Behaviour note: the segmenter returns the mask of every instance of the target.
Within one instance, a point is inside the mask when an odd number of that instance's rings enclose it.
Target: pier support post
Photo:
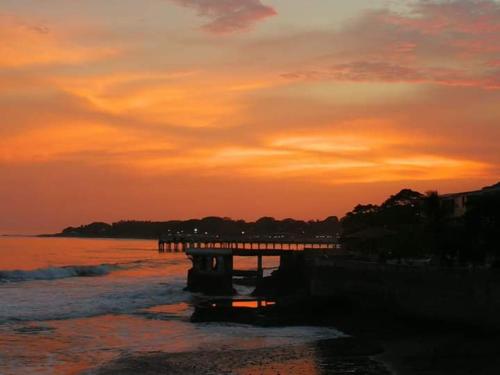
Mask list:
[[[263,268],[262,259],[262,255],[258,255],[257,260],[257,266],[258,278],[261,279],[263,278]]]

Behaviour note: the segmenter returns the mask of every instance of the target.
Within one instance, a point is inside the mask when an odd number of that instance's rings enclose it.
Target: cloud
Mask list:
[[[337,64],[327,69],[321,70],[310,70],[298,71],[282,74],[282,77],[288,79],[321,80],[349,81],[354,82],[379,82],[392,83],[396,82],[419,83],[430,83],[442,85],[480,87],[487,89],[500,89],[500,69],[493,69],[486,73],[478,76],[464,70],[447,68],[421,68],[395,64],[383,61],[351,61],[346,63]]]
[[[276,10],[272,7],[265,5],[259,0],[170,0],[175,3],[185,7],[192,8],[196,10],[200,16],[207,18],[211,21],[202,27],[205,31],[216,34],[227,34],[250,29],[256,23],[270,17],[277,15]]]
[[[492,0],[478,0],[424,1],[413,2],[406,12],[397,12],[387,8],[368,11],[351,21],[338,31],[328,32],[323,42],[330,44],[320,58],[311,58],[306,67],[285,73],[283,77],[290,79],[317,80],[331,80],[361,82],[396,82],[429,83],[441,85],[472,86],[488,89],[500,89],[498,63],[500,56],[500,3]]]
[[[113,48],[87,47],[78,44],[71,40],[71,36],[62,34],[50,29],[46,25],[40,24],[33,20],[27,21],[20,17],[14,15],[4,14],[0,13],[0,68],[8,68],[8,69],[32,66],[49,65],[76,65],[93,61],[98,61],[118,54],[118,50]]]

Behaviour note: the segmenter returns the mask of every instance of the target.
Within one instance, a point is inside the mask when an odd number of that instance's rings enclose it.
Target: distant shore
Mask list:
[[[107,236],[87,235],[72,235],[61,233],[54,234],[43,234],[33,235],[29,237],[48,238],[64,238],[87,239],[119,239],[142,240],[158,240],[158,237],[150,236],[135,236],[131,235],[123,236],[113,236],[105,235]]]
[[[114,239],[145,240],[152,240],[157,241],[159,237],[151,236],[136,236],[132,235],[124,236],[107,236],[85,235],[70,235],[62,233],[55,233],[53,234],[0,234],[0,237],[9,238],[21,237],[36,238],[63,238],[86,239]]]
[[[101,222],[95,222],[75,227],[71,226],[63,229],[58,233],[50,234],[45,234],[41,236],[60,237],[111,238],[156,239],[162,235],[178,235],[182,236],[193,235],[246,236],[261,236],[270,235],[287,236],[298,234],[308,237],[322,235],[334,236],[342,231],[339,219],[335,215],[322,220],[298,220],[290,218],[279,220],[269,217],[264,217],[254,221],[236,220],[224,217],[217,217],[213,216],[199,219],[160,221],[148,221],[126,220],[111,223]]]

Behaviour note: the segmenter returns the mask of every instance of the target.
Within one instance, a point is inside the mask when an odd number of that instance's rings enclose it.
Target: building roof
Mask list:
[[[482,189],[473,191],[463,192],[444,194],[439,197],[443,198],[452,198],[462,196],[479,195],[487,193],[496,192],[500,192],[500,182],[490,186],[483,187]]]

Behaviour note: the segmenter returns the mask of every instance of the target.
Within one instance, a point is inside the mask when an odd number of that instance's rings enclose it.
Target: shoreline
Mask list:
[[[471,374],[496,375],[500,366],[500,333],[487,333],[478,329],[455,324],[405,317],[387,312],[363,310],[332,301],[323,305],[309,304],[303,301],[281,314],[280,322],[273,320],[272,326],[289,327],[299,325],[311,325],[325,327],[333,327],[347,335],[329,339],[312,341],[308,343],[250,349],[210,351],[210,347],[203,351],[177,353],[159,352],[149,352],[128,354],[83,373],[88,375],[169,374],[175,375],[186,374],[239,374],[243,375],[258,374],[340,374],[344,373],[370,375],[467,375]]]
[[[158,237],[128,237],[114,236],[116,237],[108,236],[83,236],[52,234],[0,234],[0,238],[59,238],[82,239],[98,239],[121,240],[145,240],[158,241]]]
[[[416,335],[411,337],[385,338],[373,340],[350,337],[316,341],[304,344],[244,350],[201,351],[176,353],[160,352],[148,352],[123,355],[116,359],[98,367],[82,372],[82,375],[134,375],[138,373],[146,375],[161,374],[179,375],[190,374],[196,375],[235,374],[247,375],[254,374],[317,374],[332,375],[344,373],[370,375],[457,375],[479,374],[484,375],[497,375],[500,362],[497,341],[469,340],[458,332]]]

